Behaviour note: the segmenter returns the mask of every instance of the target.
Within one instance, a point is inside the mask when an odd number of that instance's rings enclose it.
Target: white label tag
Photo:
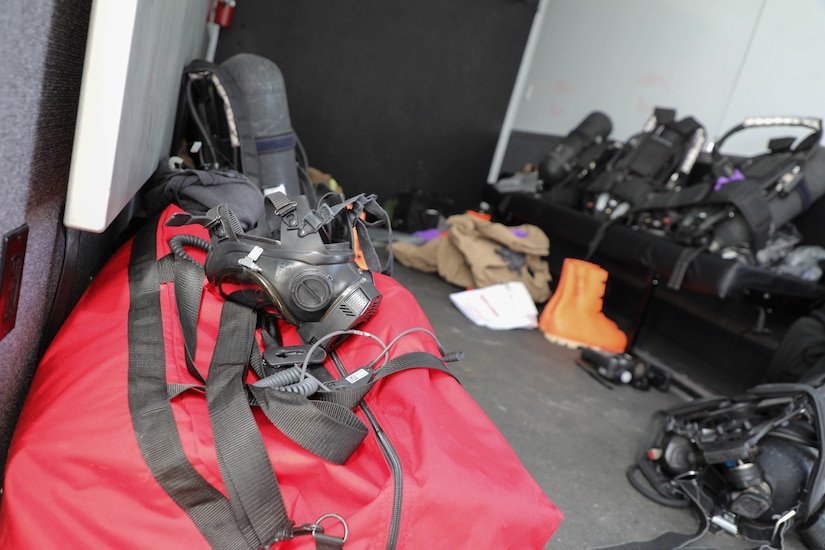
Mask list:
[[[355,383],[367,376],[371,373],[366,369],[360,368],[349,375],[344,379],[351,384]]]

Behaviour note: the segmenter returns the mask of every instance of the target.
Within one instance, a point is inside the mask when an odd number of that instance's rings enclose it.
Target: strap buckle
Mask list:
[[[281,192],[273,192],[266,195],[266,197],[273,206],[275,215],[282,218],[285,224],[289,227],[293,227],[297,226],[297,220],[295,214],[297,206],[297,202],[291,199]]]
[[[323,538],[324,541],[328,546],[330,543],[342,546],[348,540],[348,525],[342,516],[332,513],[321,515],[314,523],[305,523],[293,526],[289,531],[285,539],[291,539],[298,536],[311,535],[315,539]],[[320,524],[327,519],[336,519],[343,527],[343,536],[339,537],[326,534],[324,527]]]
[[[289,539],[294,538],[300,536],[309,535],[313,535],[317,532],[324,533],[324,528],[320,525],[316,523],[304,523],[302,524],[296,525],[291,528]]]
[[[343,208],[339,206],[333,208],[325,204],[321,204],[317,210],[312,210],[304,217],[302,226],[298,232],[298,237],[304,237],[309,234],[317,232],[322,226],[330,222],[338,213]]]
[[[370,200],[374,200],[374,196],[366,197],[363,193],[345,201],[331,206],[325,203],[320,205],[317,209],[311,211],[304,217],[302,226],[298,230],[298,237],[304,237],[308,234],[317,232],[320,228],[328,223],[351,205],[360,205],[363,210],[363,205]],[[360,216],[360,211],[355,214]]]

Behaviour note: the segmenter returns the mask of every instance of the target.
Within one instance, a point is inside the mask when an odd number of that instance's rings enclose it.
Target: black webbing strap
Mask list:
[[[588,248],[584,258],[587,261],[591,261],[598,248],[606,235],[607,230],[611,227],[619,223],[623,223],[627,221],[627,216],[619,216],[619,217],[603,221],[596,229],[588,245]]]
[[[341,550],[343,547],[343,541],[340,537],[327,535],[320,532],[314,532],[312,535],[315,541],[316,550]]]
[[[157,219],[149,222],[134,239],[129,270],[130,309],[128,315],[129,362],[128,383],[128,400],[137,442],[147,466],[163,489],[186,512],[209,543],[215,548],[244,550],[250,548],[237,526],[228,500],[196,471],[184,453],[167,393],[164,341],[161,313],[159,279],[155,260]]]
[[[279,389],[247,385],[251,397],[249,401],[251,405],[260,407],[272,424],[291,440],[306,450],[321,458],[339,465],[344,464],[365,438],[368,433],[367,427],[351,410],[339,403],[307,398],[299,394]],[[189,390],[206,392],[205,386],[196,384],[168,384],[167,393],[169,400]]]
[[[343,538],[324,534],[321,526],[313,525],[311,530],[294,529],[287,515],[274,472],[250,408],[244,380],[250,359],[254,362],[256,314],[252,310],[230,302],[224,303],[216,348],[206,386],[191,384],[167,384],[165,351],[160,300],[160,282],[175,282],[176,295],[182,285],[185,296],[201,298],[203,276],[197,265],[177,259],[170,266],[169,257],[155,261],[157,220],[153,220],[134,239],[129,269],[130,300],[129,323],[129,405],[138,444],[147,466],[159,484],[187,514],[212,547],[230,550],[245,550],[264,547],[301,534],[312,534],[317,549],[342,549]],[[184,453],[169,399],[191,389],[206,392],[220,470],[231,500],[207,482],[194,468]],[[182,310],[182,331],[192,337],[185,325],[196,328],[198,308],[194,305],[177,304]],[[187,354],[194,353],[194,341],[187,341]]]
[[[695,259],[702,253],[708,250],[708,246],[703,246],[699,247],[684,247],[677,260],[670,278],[668,279],[667,288],[674,290],[679,290],[687,273],[688,269]]]
[[[455,378],[454,373],[449,370],[444,364],[443,360],[428,352],[418,351],[420,352],[411,352],[397,356],[378,369],[376,376],[373,379],[372,385],[382,379],[399,372],[406,370],[418,368],[424,368],[443,372]]]
[[[206,384],[206,395],[220,471],[229,496],[229,501],[236,519],[248,541],[255,547],[263,547],[288,537],[292,524],[287,514],[276,478],[263,441],[246,396],[245,379],[252,347],[257,345],[254,337],[257,317],[253,309],[228,301],[223,305],[218,336]]]
[[[443,372],[455,378],[454,373],[447,369],[442,360],[427,352],[410,352],[394,358],[378,369],[370,381],[362,385],[353,385],[349,387],[342,384],[336,386],[333,392],[319,392],[314,398],[321,400],[339,404],[349,409],[353,409],[380,380],[396,373],[411,369],[424,368]]]
[[[183,260],[175,258],[173,262],[173,274],[175,285],[175,295],[181,329],[184,339],[185,356],[188,372],[197,379],[204,383],[204,379],[195,366],[194,361],[197,339],[197,326],[203,289],[204,269],[202,265],[194,261]]]
[[[379,204],[375,195],[360,196],[353,208],[356,213],[354,221],[354,227],[359,240],[359,244],[366,263],[370,271],[379,272],[388,276],[392,275],[393,266],[392,239],[392,226],[387,212]],[[369,228],[374,226],[382,226],[386,228],[389,246],[387,248],[388,255],[386,263],[382,265],[369,232]],[[361,219],[360,214],[361,210],[377,219],[373,222],[367,222]]]
[[[321,458],[337,464],[344,464],[368,434],[368,430],[361,420],[351,410],[337,403],[329,403],[308,399],[302,395],[274,388],[258,387],[251,385],[248,387],[255,400],[272,424],[299,446]]]
[[[441,371],[454,376],[439,358],[427,352],[411,352],[392,359],[373,373],[368,371],[362,379],[365,383],[348,384],[345,380],[332,383],[332,391],[318,391],[310,400],[298,394],[274,388],[248,386],[250,392],[267,417],[279,430],[304,449],[320,457],[337,464],[344,464],[368,434],[366,427],[353,411],[369,391],[383,378],[409,369],[422,368]]]
[[[263,364],[261,351],[256,345],[249,359],[250,367],[257,376],[261,378],[267,375],[266,369]],[[271,341],[272,337],[267,334],[265,330],[261,330],[261,334],[263,341]]]

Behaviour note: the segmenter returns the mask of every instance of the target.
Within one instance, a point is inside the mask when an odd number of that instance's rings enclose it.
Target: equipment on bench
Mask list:
[[[711,174],[702,181],[669,196],[664,195],[649,202],[645,210],[666,209],[671,222],[662,226],[673,239],[691,246],[706,246],[711,252],[717,252],[726,247],[744,248],[754,253],[766,243],[771,234],[810,206],[825,190],[825,177],[806,177],[810,161],[819,149],[818,145],[822,136],[822,120],[813,118],[789,117],[768,117],[764,118],[749,118],[727,132],[715,142],[711,150],[713,165]],[[738,158],[722,153],[722,147],[730,137],[744,130],[774,127],[797,127],[806,129],[810,132],[794,146],[797,141],[795,137],[777,137],[769,140],[766,152],[750,157]]]
[[[538,165],[538,174],[541,190],[555,202],[576,208],[580,207],[584,188],[605,166],[608,160],[619,148],[618,142],[607,139],[612,129],[612,122],[607,115],[599,111],[593,111],[577,126],[548,152]]]
[[[621,218],[636,208],[646,203],[651,194],[665,190],[675,190],[684,185],[704,145],[706,134],[704,127],[691,116],[676,121],[676,111],[672,109],[656,108],[641,132],[630,138],[608,162],[604,168],[587,186],[584,192],[584,208],[595,216],[607,220],[615,220]]]
[[[819,145],[822,134],[822,120],[814,118],[790,117],[761,117],[747,119],[727,132],[714,143],[711,152],[714,163],[710,174],[699,182],[676,191],[654,194],[634,215],[634,224],[645,229],[658,231],[687,246],[669,281],[670,288],[678,288],[685,271],[692,260],[704,250],[739,258],[748,263],[756,263],[755,255],[777,231],[808,208],[825,192],[825,157]],[[724,154],[721,149],[730,137],[744,130],[794,126],[810,131],[800,140],[794,137],[778,137],[769,140],[766,152],[750,157],[736,157]]]

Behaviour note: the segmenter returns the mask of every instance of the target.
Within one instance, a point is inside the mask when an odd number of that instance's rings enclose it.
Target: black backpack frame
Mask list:
[[[705,247],[713,253],[731,245],[752,252],[760,250],[775,231],[811,205],[821,192],[805,180],[805,166],[817,149],[822,135],[822,123],[820,119],[796,117],[760,117],[748,119],[730,130],[715,142],[711,150],[713,164],[710,174],[697,183],[683,188],[676,192],[662,193],[652,196],[635,218],[636,225],[648,229],[661,229],[670,237],[683,244],[695,247]],[[735,157],[722,153],[722,147],[730,137],[747,129],[777,127],[807,128],[811,132],[797,143],[795,137],[780,137],[769,140],[766,152],[750,157]],[[795,204],[783,203],[792,193],[796,199]]]
[[[180,157],[189,157],[194,167],[204,170],[232,170],[242,173],[255,184],[259,186],[259,163],[254,134],[241,91],[228,73],[217,64],[203,60],[194,60],[184,69],[173,137],[173,149]]]
[[[676,120],[676,110],[657,107],[641,132],[628,140],[609,161],[603,170],[587,186],[584,193],[585,209],[600,218],[611,220],[621,219],[646,203],[652,194],[681,188],[689,176],[705,142],[706,134],[704,127],[691,116]]]

